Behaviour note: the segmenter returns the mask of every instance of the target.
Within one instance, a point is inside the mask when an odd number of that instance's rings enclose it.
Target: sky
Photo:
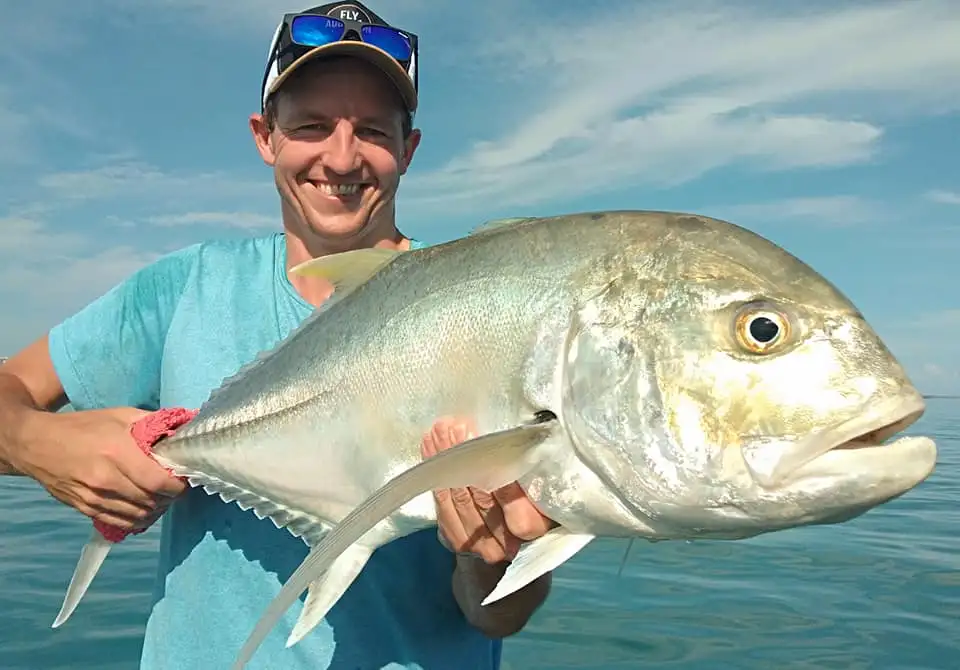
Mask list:
[[[952,267],[960,246],[960,2],[941,0],[777,3],[596,0],[592,2],[373,0],[368,4],[390,22],[420,35],[421,108],[416,119],[424,138],[397,199],[401,230],[429,243],[453,239],[487,219],[624,208],[684,211],[718,217],[746,226],[786,248],[821,272],[858,305],[924,393],[960,393],[960,270]],[[279,204],[270,173],[257,156],[246,122],[256,110],[266,51],[280,15],[310,6],[279,0],[84,0],[5,3],[0,47],[0,354],[12,353],[143,265],[168,252],[202,240],[279,230]]]

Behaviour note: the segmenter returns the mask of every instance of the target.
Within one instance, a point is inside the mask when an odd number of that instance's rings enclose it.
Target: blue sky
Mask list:
[[[428,241],[451,239],[486,219],[612,208],[673,209],[719,216],[750,227],[792,251],[826,275],[859,305],[925,392],[960,392],[960,272],[952,264],[960,252],[960,3],[949,0],[778,3],[605,0],[601,2],[370,0],[385,18],[421,35],[421,148],[400,192],[400,222],[405,232]],[[4,315],[0,353],[13,351],[157,255],[203,239],[278,228],[278,200],[247,131],[246,116],[255,110],[266,51],[279,14],[309,6],[271,0],[48,1],[7,3],[0,33],[0,301]]]

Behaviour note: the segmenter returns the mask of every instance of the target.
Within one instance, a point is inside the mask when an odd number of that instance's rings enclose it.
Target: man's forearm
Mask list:
[[[13,454],[19,446],[23,423],[29,413],[34,412],[38,409],[29,393],[22,383],[14,376],[0,372],[0,475],[23,475],[13,463]]]
[[[507,563],[489,565],[479,557],[465,554],[458,554],[452,582],[454,595],[467,620],[491,639],[507,637],[520,631],[546,599],[551,587],[552,575],[547,573],[520,590],[496,602],[485,606],[481,605],[482,600],[492,591],[507,568]]]

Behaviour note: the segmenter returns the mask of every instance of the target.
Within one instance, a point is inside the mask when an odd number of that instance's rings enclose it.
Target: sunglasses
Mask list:
[[[416,48],[416,36],[388,26],[375,25],[351,21],[346,21],[326,16],[303,14],[285,16],[290,31],[291,41],[296,44],[308,47],[317,47],[340,41],[350,31],[358,35],[361,41],[381,49],[402,64],[410,61]]]

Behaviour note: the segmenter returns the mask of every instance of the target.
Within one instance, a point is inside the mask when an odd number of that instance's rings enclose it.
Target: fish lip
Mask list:
[[[790,476],[806,464],[835,449],[850,449],[881,446],[884,441],[901,432],[914,423],[924,414],[926,406],[923,398],[917,393],[911,393],[866,405],[864,411],[852,418],[818,432],[784,448],[770,469],[766,471],[750,466],[750,471],[757,483],[766,488],[778,488],[787,483]]]

